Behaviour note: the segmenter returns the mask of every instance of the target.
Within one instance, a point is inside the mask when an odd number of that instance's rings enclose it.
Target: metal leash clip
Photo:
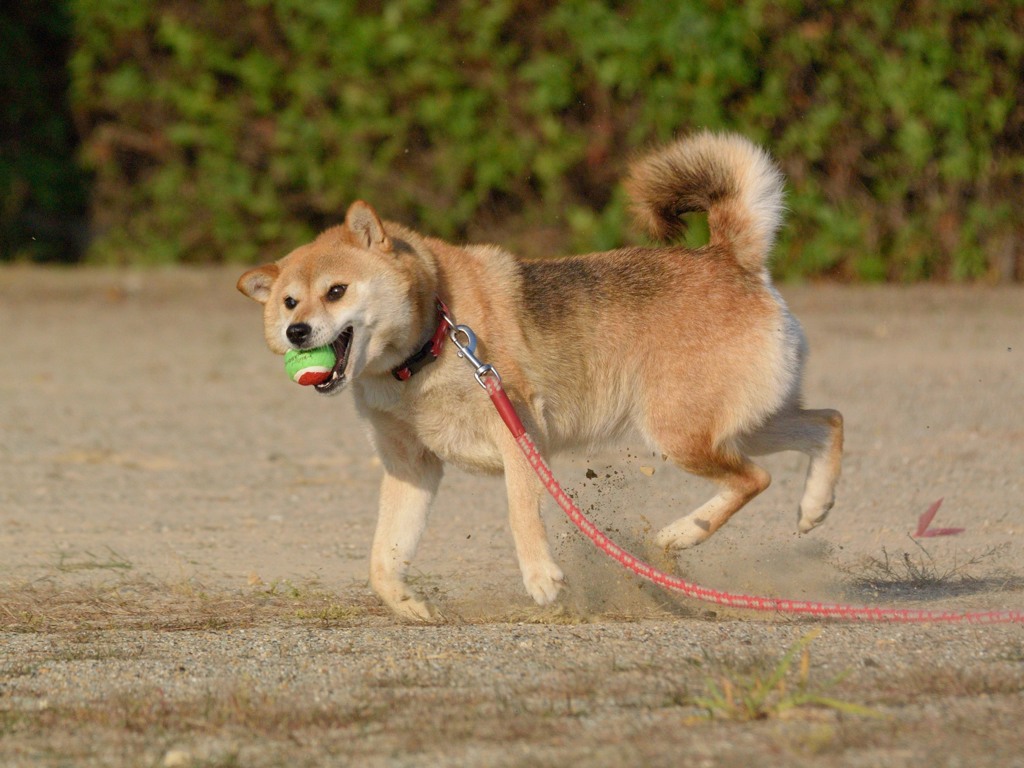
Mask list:
[[[496,369],[491,364],[481,362],[476,356],[477,338],[472,329],[465,325],[456,325],[449,319],[452,329],[449,336],[459,351],[458,356],[467,360],[474,368],[474,374],[478,383],[486,390],[487,386],[484,380],[485,376],[492,375],[500,386],[501,378]],[[460,340],[460,335],[464,336],[464,341]]]

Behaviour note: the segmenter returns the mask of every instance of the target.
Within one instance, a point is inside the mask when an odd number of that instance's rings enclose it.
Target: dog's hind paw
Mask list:
[[[814,512],[805,512],[802,505],[798,513],[798,529],[800,533],[807,533],[825,521],[834,504],[834,500],[830,500],[826,503],[818,506]]]
[[[565,583],[565,577],[560,568],[553,562],[547,561],[523,569],[523,580],[527,591],[537,604],[543,606],[552,603],[558,596]]]
[[[692,515],[675,522],[664,528],[656,535],[655,540],[656,545],[666,551],[678,550],[690,548],[698,545],[711,536],[712,532],[710,524],[700,519],[694,519]]]

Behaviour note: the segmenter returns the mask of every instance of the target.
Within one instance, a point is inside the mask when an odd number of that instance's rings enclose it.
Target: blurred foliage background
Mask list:
[[[496,240],[527,255],[611,247],[634,241],[618,182],[631,153],[695,128],[738,130],[771,150],[787,175],[789,216],[773,262],[778,276],[856,280],[1022,280],[1024,264],[1024,1],[1010,0],[696,2],[543,0],[69,0],[40,0],[0,10],[4,123],[0,144],[0,258],[121,263],[244,262],[277,258],[326,225],[339,222],[352,199],[365,198],[387,217],[453,240]]]
[[[52,2],[17,2],[0,4],[0,262],[20,257],[41,261],[67,261],[81,258],[87,243],[88,176],[77,155],[78,137],[70,117],[68,95],[70,83],[67,63],[71,50],[72,20],[65,5]]]

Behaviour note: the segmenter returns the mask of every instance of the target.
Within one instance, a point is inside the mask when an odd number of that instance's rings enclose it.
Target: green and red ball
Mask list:
[[[285,369],[289,377],[294,381],[305,386],[320,384],[328,379],[336,362],[336,358],[333,348],[329,345],[306,350],[291,349],[285,355]]]

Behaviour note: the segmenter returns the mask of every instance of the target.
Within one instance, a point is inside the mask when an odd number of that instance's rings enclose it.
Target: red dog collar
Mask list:
[[[449,313],[445,304],[438,297],[436,301],[437,309],[437,327],[431,339],[419,350],[392,371],[393,376],[400,381],[406,381],[428,364],[434,362],[441,353],[447,333],[451,327],[448,317]]]

